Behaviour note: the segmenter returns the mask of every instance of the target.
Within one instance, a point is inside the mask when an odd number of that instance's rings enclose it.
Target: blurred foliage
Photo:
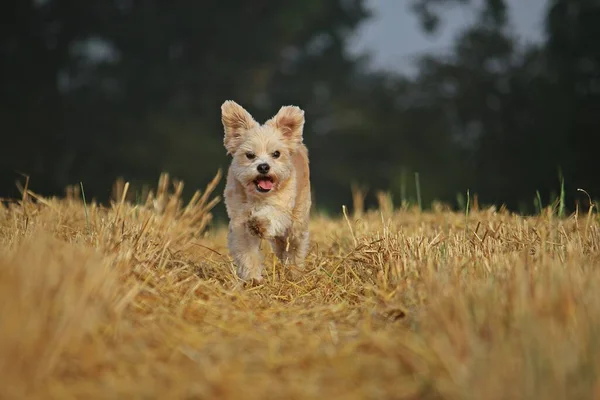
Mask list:
[[[450,57],[424,57],[419,80],[425,84],[431,101],[445,109],[446,127],[452,129],[467,150],[468,166],[465,170],[471,191],[480,193],[484,202],[504,202],[515,209],[533,211],[533,190],[540,189],[547,205],[560,190],[560,177],[564,177],[568,209],[574,209],[574,199],[586,205],[588,200],[577,194],[576,188],[584,188],[597,198],[600,189],[593,162],[600,143],[600,119],[592,117],[600,105],[600,4],[592,0],[551,0],[547,5],[545,41],[538,45],[524,45],[520,43],[512,26],[508,23],[506,2],[501,0],[487,0],[481,3],[458,0],[417,0],[412,3],[426,30],[428,18],[439,19],[444,9],[464,3],[476,8],[478,19],[457,38]]]
[[[580,186],[597,197],[600,183],[594,176],[600,124],[596,115],[600,101],[600,6],[593,0],[549,0],[544,43],[522,45],[510,25],[504,0],[412,0],[412,9],[426,32],[434,32],[448,7],[473,7],[477,19],[462,31],[449,55],[425,55],[420,60],[417,78],[368,70],[366,57],[352,55],[347,48],[350,36],[370,16],[364,0],[309,0],[298,2],[222,0],[160,2],[155,0],[5,0],[0,11],[0,129],[4,141],[0,149],[0,196],[15,196],[19,173],[30,174],[32,189],[43,194],[61,194],[65,186],[82,180],[90,197],[107,200],[115,177],[122,176],[138,187],[144,183],[153,184],[162,170],[184,180],[189,191],[206,185],[218,168],[228,168],[223,144],[219,105],[228,98],[243,104],[260,121],[272,116],[282,104],[297,104],[307,111],[305,139],[311,155],[316,206],[333,212],[350,203],[352,182],[370,188],[367,204],[376,203],[376,189],[390,189],[396,201],[415,199],[415,172],[419,173],[422,198],[426,207],[434,198],[455,204],[456,195],[468,189],[486,203],[504,203],[516,210],[533,211],[536,189],[547,204],[559,190],[559,172],[564,176],[570,208]]]

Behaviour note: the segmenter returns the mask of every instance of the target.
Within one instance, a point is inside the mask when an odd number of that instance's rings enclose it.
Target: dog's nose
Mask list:
[[[259,164],[257,167],[258,172],[262,174],[265,174],[269,172],[270,168],[269,164],[265,163],[261,163],[263,164]]]

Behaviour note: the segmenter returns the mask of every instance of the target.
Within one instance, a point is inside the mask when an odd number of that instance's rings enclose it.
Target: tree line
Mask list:
[[[305,0],[300,2],[221,0],[159,2],[155,0],[6,0],[0,7],[0,132],[0,197],[18,196],[15,180],[27,173],[33,190],[44,195],[61,195],[67,185],[83,182],[88,196],[107,201],[114,180],[121,175],[135,186],[154,183],[163,170],[183,180],[188,191],[204,187],[219,168],[227,168],[220,121],[220,104],[226,99],[234,99],[263,121],[284,104],[299,104],[306,112],[305,139],[310,152],[316,207],[335,212],[351,201],[351,184],[368,188],[367,205],[375,203],[375,190],[389,190],[396,200],[417,201],[417,183],[424,208],[436,199],[458,207],[465,192],[477,193],[480,203],[505,205],[517,211],[532,212],[559,196],[563,184],[568,208],[587,199],[576,189],[583,188],[594,197],[600,197],[600,181],[595,178],[600,122],[596,115],[600,105],[600,6],[593,0],[549,0],[546,5],[544,42],[532,45],[520,43],[509,22],[505,0],[412,0],[411,9],[426,34],[436,30],[449,7],[471,7],[478,15],[473,24],[464,28],[448,54],[430,54],[419,57],[417,77],[367,69],[368,57],[349,52],[349,36],[371,16],[364,0]]]

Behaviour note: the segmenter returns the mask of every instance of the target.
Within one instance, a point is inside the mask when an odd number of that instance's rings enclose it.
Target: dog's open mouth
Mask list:
[[[260,176],[253,182],[256,186],[257,191],[261,192],[262,193],[266,193],[272,190],[273,186],[273,179],[269,176]]]

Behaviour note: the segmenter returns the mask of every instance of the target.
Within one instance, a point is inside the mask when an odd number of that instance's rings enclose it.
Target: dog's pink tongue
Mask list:
[[[271,190],[273,186],[273,182],[269,180],[265,179],[262,179],[258,181],[258,183],[259,187],[264,190]]]

